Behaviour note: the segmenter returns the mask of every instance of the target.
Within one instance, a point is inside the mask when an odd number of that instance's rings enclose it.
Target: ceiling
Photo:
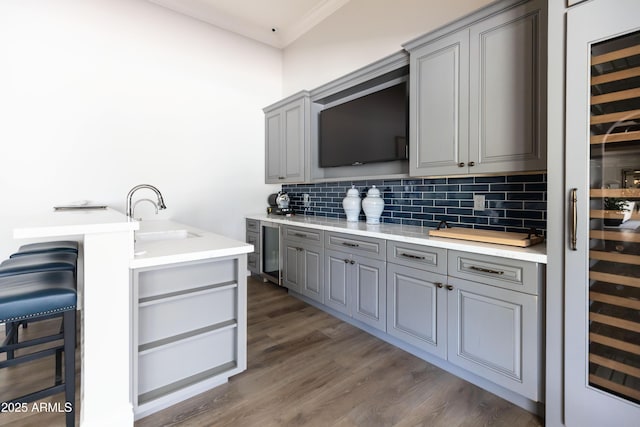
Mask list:
[[[148,0],[156,4],[227,30],[278,48],[284,48],[347,3],[350,0]]]

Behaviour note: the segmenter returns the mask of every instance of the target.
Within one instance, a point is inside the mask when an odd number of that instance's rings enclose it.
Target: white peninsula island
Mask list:
[[[114,210],[104,209],[49,212],[23,219],[23,225],[14,229],[14,238],[35,241],[74,239],[81,243],[82,266],[79,271],[79,306],[81,310],[81,426],[131,426],[136,419],[223,383],[231,376],[246,369],[246,254],[254,249],[251,245],[211,233],[167,221],[137,222]]]

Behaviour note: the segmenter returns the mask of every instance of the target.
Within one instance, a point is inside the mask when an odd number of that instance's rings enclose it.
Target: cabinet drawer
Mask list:
[[[204,287],[180,293],[174,293],[162,298],[151,297],[146,300],[141,300],[139,304],[138,334],[138,343],[142,345],[172,337],[212,325],[236,319],[236,300],[237,286]]]
[[[236,359],[235,351],[237,338],[235,327],[228,327],[223,329],[207,332],[186,338],[179,342],[152,349],[140,349],[138,365],[138,394],[139,404],[167,393],[166,389],[174,391],[179,381],[197,375],[208,375],[216,369],[235,367]]]
[[[446,249],[437,248],[407,243],[392,241],[387,241],[387,261],[393,263],[397,264],[429,271],[441,274],[447,274],[447,254]]]
[[[319,246],[322,246],[323,240],[324,231],[320,230],[305,228],[300,228],[287,226],[283,228],[283,239],[294,242]]]
[[[260,222],[259,220],[251,219],[246,219],[246,230],[248,231],[255,232],[259,232],[260,230]]]
[[[260,253],[260,244],[259,233],[257,232],[253,232],[247,231],[246,236],[246,242],[253,245],[254,247],[254,253]]]
[[[386,241],[379,239],[336,233],[327,233],[325,240],[325,248],[331,249],[381,260],[386,260]]]
[[[499,287],[537,295],[539,291],[539,283],[541,279],[541,264],[505,258],[462,252],[449,250],[448,255],[448,276],[466,279]]]

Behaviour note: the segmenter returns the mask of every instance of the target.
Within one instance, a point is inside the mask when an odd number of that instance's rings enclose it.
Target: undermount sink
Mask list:
[[[136,242],[146,242],[168,240],[178,240],[198,237],[202,237],[200,235],[189,231],[185,229],[177,229],[173,230],[151,231],[140,231],[135,233],[135,238]]]

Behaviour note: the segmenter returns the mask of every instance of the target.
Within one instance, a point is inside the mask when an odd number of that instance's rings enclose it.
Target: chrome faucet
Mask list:
[[[130,190],[127,196],[127,204],[126,208],[128,217],[133,218],[133,211],[135,205],[132,205],[132,197],[135,192],[140,189],[144,188],[149,189],[155,192],[158,198],[157,204],[153,203],[156,205],[156,213],[158,209],[162,210],[167,208],[164,202],[163,197],[159,190],[155,187],[151,185],[147,184],[141,184],[137,185]]]

